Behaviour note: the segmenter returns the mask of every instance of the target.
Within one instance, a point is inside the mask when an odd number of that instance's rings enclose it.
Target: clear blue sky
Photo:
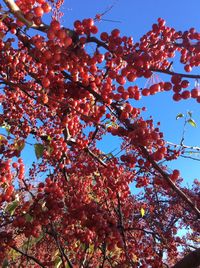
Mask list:
[[[90,17],[94,18],[96,14],[102,13],[108,9],[113,5],[113,8],[102,18],[115,21],[120,21],[120,23],[104,21],[98,23],[99,32],[112,30],[114,28],[119,28],[123,35],[133,36],[133,39],[137,41],[144,33],[151,29],[151,25],[160,17],[164,18],[167,22],[167,25],[173,27],[178,30],[186,30],[194,26],[200,32],[200,4],[199,0],[175,0],[177,1],[169,0],[146,0],[142,1],[126,0],[111,1],[109,0],[66,0],[62,10],[65,14],[62,20],[63,25],[67,27],[72,27],[74,20],[86,18]],[[188,125],[185,137],[185,142],[187,145],[200,146],[200,104],[198,104],[193,100],[182,101],[178,103],[176,103],[171,99],[172,93],[162,93],[149,98],[143,98],[141,102],[136,103],[137,106],[147,106],[148,110],[146,114],[153,115],[155,121],[161,121],[161,129],[165,134],[166,140],[176,143],[179,143],[182,134],[183,124],[183,119],[176,120],[176,116],[179,112],[184,113],[188,110],[193,111],[193,117],[197,124],[197,128],[194,128]],[[182,171],[182,175],[188,182],[199,177],[199,172],[200,162],[181,158],[183,159],[170,164],[172,168],[178,167]],[[117,147],[116,145],[117,141],[108,137],[102,147],[104,151],[108,152]],[[182,71],[179,66],[174,71]],[[194,82],[192,82],[190,87],[194,87]],[[199,72],[198,68],[195,72]]]

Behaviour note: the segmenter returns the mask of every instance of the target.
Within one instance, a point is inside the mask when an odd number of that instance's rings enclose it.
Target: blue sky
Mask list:
[[[186,1],[188,0],[165,1],[161,0],[142,1],[120,0],[116,1],[104,0],[78,0],[74,1],[70,0],[66,0],[62,9],[65,14],[62,19],[62,22],[65,27],[72,27],[74,20],[92,17],[93,19],[96,14],[100,14],[107,10],[113,5],[112,9],[103,16],[103,19],[111,20],[114,22],[104,21],[98,22],[99,33],[103,31],[110,31],[114,28],[119,28],[123,36],[124,35],[132,36],[136,42],[144,33],[151,29],[151,25],[156,22],[157,18],[161,17],[165,19],[168,26],[173,27],[177,30],[186,30],[193,27],[200,31],[200,2],[197,0]],[[161,93],[151,97],[145,97],[139,102],[134,104],[139,107],[146,106],[148,110],[146,116],[152,115],[155,121],[161,121],[161,130],[164,132],[166,140],[175,143],[179,143],[182,135],[183,127],[183,119],[176,120],[177,113],[186,113],[186,111],[193,111],[193,117],[197,124],[197,128],[187,125],[185,137],[185,144],[196,146],[200,146],[199,142],[200,132],[200,105],[193,100],[186,100],[176,103],[172,99],[172,92],[166,93]],[[181,158],[180,160],[170,163],[170,167],[175,168],[179,168],[183,177],[189,182],[199,177],[199,172],[200,162]],[[104,143],[101,148],[106,152],[109,152],[116,148],[118,141],[109,137],[105,138]],[[182,67],[177,64],[175,71],[182,71]],[[191,81],[191,89],[194,85],[194,81]],[[200,73],[198,68],[195,73]],[[159,78],[164,80],[162,77]]]

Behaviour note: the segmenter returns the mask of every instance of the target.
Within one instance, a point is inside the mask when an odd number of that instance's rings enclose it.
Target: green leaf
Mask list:
[[[47,151],[50,155],[53,151],[53,147],[49,145],[47,147]]]
[[[18,193],[15,195],[15,200],[18,201],[20,200],[20,197]]]
[[[144,217],[145,213],[145,209],[143,208],[141,208],[140,213],[141,211],[141,216]]]
[[[32,222],[33,218],[30,214],[27,213],[25,216],[26,221],[28,222]]]
[[[180,118],[184,117],[184,114],[180,113],[178,115],[177,113],[176,120],[178,120]]]
[[[15,140],[14,144],[14,148],[19,151],[21,152],[24,148],[25,144],[24,140]]]
[[[197,126],[196,122],[192,119],[190,118],[187,122],[193,127],[197,127]]]
[[[7,205],[6,210],[9,214],[10,213],[11,216],[14,214],[15,210],[17,207],[19,203],[17,200],[14,200],[13,202]]]
[[[7,259],[4,259],[3,263],[2,264],[2,268],[6,268],[9,267],[9,263]]]
[[[4,122],[3,123],[1,126],[3,129],[4,127],[7,132],[9,136],[10,133],[10,129],[11,127],[8,123]]]
[[[55,259],[60,253],[59,249],[58,248],[55,252],[54,257]]]
[[[44,145],[39,143],[34,145],[35,150],[35,154],[37,158],[38,159],[42,157],[44,150]]]
[[[3,143],[2,141],[5,141],[7,139],[2,135],[0,135],[0,145],[4,144]]]
[[[88,249],[88,253],[91,254],[95,253],[94,252],[94,244],[90,244]]]
[[[42,232],[40,235],[40,236],[34,239],[34,244],[39,243],[37,242],[41,242],[39,241],[42,240],[44,236]]]
[[[107,121],[105,124],[107,128],[111,126],[114,127],[118,127],[118,124],[112,121]]]
[[[54,261],[54,265],[56,265],[53,267],[58,268],[59,268],[62,263],[62,259],[58,256],[57,256]]]
[[[87,247],[85,243],[81,243],[80,245],[82,250],[85,250]]]
[[[47,140],[50,141],[53,139],[49,136],[47,136]]]

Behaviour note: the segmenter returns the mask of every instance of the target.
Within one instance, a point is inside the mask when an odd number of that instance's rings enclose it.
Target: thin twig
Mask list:
[[[27,257],[27,258],[32,260],[40,266],[40,267],[45,268],[45,266],[38,260],[33,256],[26,253],[22,251],[16,247],[15,246],[11,246],[11,248],[15,250],[17,252],[26,257]]]
[[[102,165],[105,167],[107,167],[107,164],[96,155],[88,148],[85,148],[85,152],[89,153],[89,155],[90,155],[95,159]]]
[[[196,146],[192,146],[183,144],[177,144],[170,142],[167,141],[166,143],[173,146],[178,147],[180,147],[188,149],[200,151],[200,147]]]

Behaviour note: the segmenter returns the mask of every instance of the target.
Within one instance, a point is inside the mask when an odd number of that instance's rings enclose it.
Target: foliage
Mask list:
[[[199,87],[190,89],[189,79],[200,79],[199,75],[190,74],[192,68],[200,65],[199,43],[200,35],[194,28],[184,32],[178,31],[165,25],[165,21],[160,18],[150,31],[142,37],[138,43],[134,43],[131,37],[122,36],[118,28],[109,33],[105,32],[99,34],[95,22],[101,19],[101,14],[96,17],[74,22],[74,29],[63,28],[59,20],[59,8],[63,1],[48,1],[43,0],[23,1],[4,0],[5,7],[0,9],[0,62],[1,107],[0,122],[2,129],[0,139],[0,262],[3,267],[141,267],[184,267],[187,258],[195,268],[200,262],[197,246],[200,212],[198,208],[200,201],[198,194],[199,184],[197,179],[190,188],[183,187],[179,170],[168,171],[167,161],[178,158],[188,147],[181,143],[178,147],[166,143],[162,133],[152,119],[145,119],[145,109],[139,107],[135,104],[143,97],[172,90],[174,101],[191,98],[200,103],[200,91]],[[120,138],[121,154],[117,155],[113,153],[105,154],[96,146],[107,133]],[[27,143],[37,159],[28,170],[26,160],[21,156]],[[184,65],[185,73],[173,73],[171,58],[175,58],[178,53],[177,61]],[[50,24],[46,25],[42,20],[43,14],[49,12],[53,14]],[[165,83],[157,79],[156,73],[166,74],[169,78]],[[186,123],[194,127],[196,123],[188,112]],[[197,250],[196,256],[191,254],[178,263],[181,258],[191,250]],[[142,190],[139,194],[135,191],[130,192],[129,183]],[[139,88],[140,79],[147,79],[146,88]],[[92,53],[87,44],[94,44],[96,48]],[[181,237],[177,231],[183,228],[186,234]],[[177,119],[185,116],[179,113]]]

